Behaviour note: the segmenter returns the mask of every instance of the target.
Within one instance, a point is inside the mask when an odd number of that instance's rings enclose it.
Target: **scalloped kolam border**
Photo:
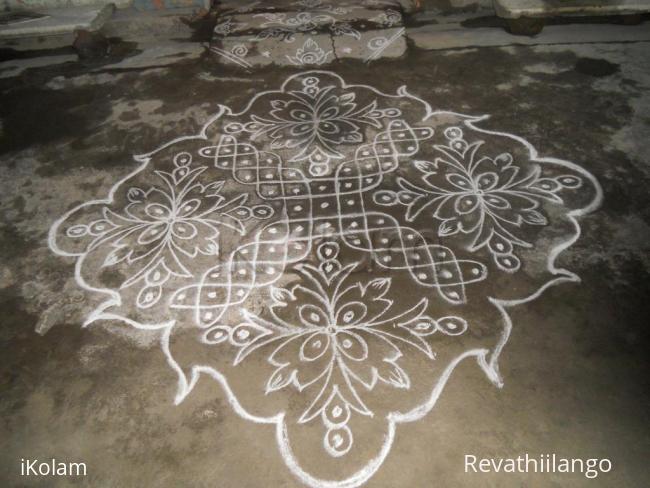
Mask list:
[[[561,253],[577,241],[581,234],[578,218],[598,208],[602,201],[602,190],[594,175],[573,163],[555,158],[541,157],[533,146],[526,140],[513,134],[483,129],[475,124],[486,120],[489,116],[472,117],[454,112],[431,109],[430,105],[419,97],[409,94],[405,86],[400,87],[395,95],[385,94],[366,84],[348,85],[338,74],[328,71],[308,71],[288,77],[283,84],[281,90],[295,77],[326,75],[337,78],[343,88],[364,88],[384,97],[393,98],[409,98],[422,104],[426,111],[423,122],[436,115],[447,114],[465,118],[465,125],[479,133],[511,139],[526,148],[531,161],[562,166],[577,172],[592,184],[595,191],[594,199],[583,208],[568,212],[567,216],[573,226],[573,233],[552,249],[547,258],[547,269],[555,277],[545,283],[529,296],[514,300],[503,300],[489,296],[489,301],[498,309],[503,321],[503,330],[499,341],[492,351],[488,349],[471,349],[454,358],[445,369],[425,403],[405,413],[394,412],[387,415],[388,431],[380,452],[352,476],[342,480],[328,480],[316,478],[302,469],[293,453],[288,436],[284,412],[270,417],[255,416],[245,410],[230,387],[225,376],[209,366],[194,365],[188,378],[170,352],[169,341],[175,320],[154,324],[143,324],[107,311],[112,307],[121,305],[121,295],[114,290],[94,287],[85,281],[81,273],[86,253],[70,253],[60,248],[57,243],[57,232],[66,219],[75,212],[86,206],[112,204],[117,188],[147,167],[153,155],[162,149],[182,141],[193,140],[208,140],[207,130],[217,120],[225,115],[239,116],[248,111],[258,97],[278,91],[268,91],[257,94],[241,112],[234,113],[227,107],[220,104],[217,114],[206,123],[197,135],[180,137],[162,145],[150,153],[134,157],[141,164],[112,187],[107,198],[89,201],[70,210],[53,224],[49,232],[48,241],[51,250],[58,255],[76,258],[75,278],[79,286],[87,291],[107,294],[109,298],[89,315],[83,326],[87,326],[99,320],[116,320],[124,322],[136,328],[161,331],[161,346],[170,366],[178,375],[178,390],[174,403],[179,404],[191,391],[202,374],[212,377],[220,384],[226,393],[233,408],[241,417],[256,423],[275,425],[276,438],[279,449],[289,469],[303,483],[312,487],[327,488],[352,488],[363,484],[379,469],[389,452],[393,442],[397,424],[416,421],[423,417],[432,409],[454,369],[463,360],[473,357],[492,383],[501,388],[503,383],[498,364],[499,357],[510,336],[512,325],[508,309],[535,300],[548,288],[564,282],[579,282],[580,278],[573,272],[556,266],[556,260]]]

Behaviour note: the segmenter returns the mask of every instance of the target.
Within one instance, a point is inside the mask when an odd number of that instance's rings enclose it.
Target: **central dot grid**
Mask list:
[[[338,166],[332,176],[309,178],[298,168],[284,168],[279,155],[258,150],[253,145],[238,142],[234,136],[222,136],[216,147],[203,148],[199,153],[203,156],[213,158],[215,166],[224,169],[231,169],[237,182],[247,185],[255,185],[259,197],[265,200],[278,200],[283,202],[287,218],[269,224],[256,234],[255,242],[246,244],[233,254],[229,266],[232,273],[205,273],[199,288],[232,288],[225,303],[218,303],[219,294],[198,292],[196,309],[224,308],[244,301],[252,289],[275,281],[289,263],[298,262],[307,257],[313,240],[318,238],[340,236],[348,247],[364,252],[377,253],[375,261],[383,268],[408,271],[418,284],[436,288],[440,294],[453,303],[464,301],[464,285],[482,278],[482,270],[474,261],[458,261],[451,250],[440,245],[427,243],[417,231],[403,226],[390,215],[365,212],[363,196],[379,185],[384,174],[392,171],[397,167],[398,157],[413,154],[418,148],[418,138],[428,138],[433,132],[428,128],[413,129],[401,122],[394,122],[386,132],[377,135],[373,144],[366,144],[356,150],[354,160],[345,162]],[[209,321],[213,318],[211,314],[202,318]],[[389,240],[385,233],[391,233],[393,237]],[[247,254],[251,246],[256,252]]]
[[[474,323],[463,318],[467,309],[453,305],[465,303],[465,290],[472,290],[472,319],[475,303],[483,310],[486,286],[462,288],[467,283],[487,277],[480,273],[489,269],[497,280],[484,283],[497,300],[513,302],[511,289],[514,282],[520,304],[534,300],[540,292],[528,296],[528,289],[542,290],[558,281],[549,263],[543,270],[530,268],[520,275],[500,275],[499,270],[510,273],[519,270],[519,257],[511,252],[515,241],[498,235],[485,244],[484,251],[464,245],[491,233],[489,226],[474,235],[447,223],[477,203],[472,193],[488,203],[496,177],[479,177],[488,170],[487,165],[475,173],[478,177],[461,179],[446,186],[434,185],[450,175],[474,169],[475,157],[464,157],[469,146],[487,144],[478,156],[516,147],[525,153],[515,164],[505,152],[491,160],[500,168],[496,175],[497,187],[511,188],[506,167],[521,171],[521,188],[528,186],[525,172],[529,164],[536,164],[536,154],[526,142],[510,134],[484,130],[471,124],[480,119],[444,111],[428,120],[445,145],[434,146],[435,140],[422,140],[428,131],[419,127],[421,114],[431,114],[433,109],[422,100],[401,89],[394,95],[386,95],[366,85],[348,85],[332,72],[316,71],[290,76],[279,90],[258,94],[262,103],[252,101],[240,112],[224,111],[198,134],[175,140],[152,153],[151,164],[143,166],[142,179],[149,183],[151,172],[160,173],[173,162],[176,168],[166,175],[171,192],[178,188],[179,203],[170,214],[152,209],[150,219],[174,222],[174,228],[143,229],[143,239],[154,239],[145,232],[172,233],[175,239],[184,239],[186,254],[170,257],[189,270],[182,276],[166,282],[175,273],[152,261],[140,285],[113,290],[125,303],[115,304],[114,294],[88,317],[89,321],[105,318],[104,311],[135,325],[131,298],[136,292],[137,320],[156,320],[178,307],[193,312],[194,326],[207,327],[202,331],[170,325],[161,345],[169,363],[179,374],[177,404],[191,391],[199,374],[209,373],[223,384],[229,400],[241,416],[255,415],[259,406],[276,416],[263,418],[264,423],[276,422],[277,432],[284,428],[285,437],[276,436],[283,457],[292,472],[311,487],[326,484],[339,488],[363,483],[379,468],[392,443],[392,436],[374,436],[385,432],[385,418],[392,430],[397,424],[388,413],[407,404],[417,418],[429,411],[453,369],[460,360],[474,355],[490,380],[501,385],[497,359],[508,338],[509,325],[508,305],[495,311],[502,315],[502,325],[495,322],[478,335],[454,339],[453,359],[437,354],[446,347],[438,340],[442,335],[459,336]],[[279,108],[291,109],[292,95],[308,85],[314,94],[325,81],[332,96],[327,102],[345,109],[331,115],[353,124],[365,122],[347,116],[370,117],[376,122],[359,132],[362,141],[335,142],[319,154],[305,150],[320,145],[310,140],[305,147],[295,147],[300,141],[282,123],[292,123]],[[50,246],[60,255],[78,254],[77,284],[86,289],[92,282],[84,283],[82,278],[101,271],[103,255],[93,254],[99,259],[84,259],[94,252],[95,233],[115,232],[100,221],[85,222],[106,206],[99,201],[88,201],[52,226]],[[563,219],[584,214],[601,200],[597,183],[586,171],[583,182],[572,173],[581,171],[569,163],[548,160],[551,173],[538,175],[535,189],[558,202],[548,216]],[[400,395],[399,403],[392,403],[393,395],[379,395],[392,401],[376,403],[376,394],[364,394],[369,388],[350,375],[350,383],[341,379],[346,372],[341,364],[331,383],[307,388],[315,370],[331,365],[318,359],[326,349],[342,352],[335,356],[354,366],[358,378],[376,377],[378,388],[395,385],[394,396]],[[383,297],[387,308],[381,312],[381,324],[356,305],[342,309],[360,298],[356,292],[335,303],[330,289],[316,290],[316,282],[328,281],[333,289],[356,287],[368,300],[360,300],[368,305],[374,297]],[[278,112],[274,125],[280,128],[276,136],[254,138],[252,133],[264,134],[263,127],[227,126],[244,117],[265,116],[269,100]],[[587,207],[576,209],[558,190],[592,181],[596,193]],[[436,362],[424,376],[417,372],[426,366],[425,362],[397,359],[374,334],[379,331],[393,333],[398,324],[400,336],[383,336],[405,356],[421,352]],[[174,340],[174,330],[197,337],[204,345],[229,344],[227,353],[223,349],[210,356],[196,355],[185,340]],[[256,379],[261,373],[268,382],[253,392],[244,368],[234,382],[226,363],[236,366],[250,355]],[[531,225],[549,225],[543,212],[530,211],[526,203],[511,206]],[[252,307],[228,307],[246,300],[268,283],[278,286],[259,297],[265,308],[259,312]],[[193,210],[182,204],[190,201],[179,193],[185,182],[200,192],[186,194],[198,202],[202,197],[213,198],[211,210],[202,205]],[[318,469],[304,462],[304,453],[314,451],[313,442],[325,449],[332,458],[323,457]],[[300,287],[310,289],[326,306],[326,310],[303,309],[311,301],[294,292]],[[276,406],[284,407],[286,395],[266,406],[265,395],[285,389],[294,402],[278,416]],[[358,269],[369,257],[374,268],[359,277],[336,272],[346,266]],[[570,245],[581,233],[576,219],[575,232],[569,232],[561,247],[547,248],[553,253]],[[443,192],[458,196],[442,211],[435,198]],[[128,201],[146,201],[147,194],[141,189],[130,190]],[[361,105],[366,102],[397,107],[369,112]],[[130,244],[145,252],[134,236],[129,243],[106,239],[106,246]],[[220,134],[224,123],[226,133],[239,137],[206,140],[206,134]],[[198,255],[204,239],[212,240],[218,248],[205,248],[212,254]],[[110,190],[121,198],[114,203],[122,206],[121,189],[126,177]],[[278,153],[256,151],[254,146],[270,143]],[[196,238],[191,227],[195,217],[209,225],[198,229]],[[219,228],[230,217],[245,225],[227,225],[234,233]],[[200,150],[198,168],[196,151],[188,145],[216,144]],[[342,465],[336,460],[347,453],[353,443],[357,447]],[[296,339],[285,349],[285,333],[296,333]],[[322,428],[314,430],[309,423],[320,415]],[[391,116],[417,121],[414,129]],[[347,335],[340,329],[345,325],[361,333]],[[357,410],[347,399],[356,398],[364,407]],[[310,402],[300,417],[295,405]],[[88,242],[90,247],[78,255],[79,242]],[[181,146],[183,153],[170,154],[166,148]],[[502,299],[497,286],[508,287],[508,295]],[[405,174],[397,174],[398,164],[410,168]],[[220,234],[228,239],[219,246],[214,236]],[[538,253],[546,253],[547,245],[560,243],[541,243]],[[380,452],[373,447],[373,439],[383,442]],[[306,328],[303,342],[301,327],[289,327],[303,323]],[[494,262],[481,264],[486,253]],[[286,272],[291,273],[290,280],[278,280]],[[416,155],[420,143],[427,154]],[[183,357],[178,362],[174,353],[182,350]],[[417,419],[407,411],[404,421]],[[336,156],[346,146],[345,159]],[[463,132],[481,136],[465,139]],[[393,339],[410,341],[410,345],[396,343]],[[199,259],[189,262],[191,250]],[[446,155],[433,160],[430,153]],[[465,168],[454,171],[456,161]],[[112,309],[104,308],[108,302],[117,305]],[[353,390],[341,393],[346,384]],[[503,217],[510,217],[510,210],[504,210]],[[492,136],[500,142],[492,147]],[[261,364],[274,370],[262,371]],[[114,257],[125,259],[122,251]],[[454,161],[454,153],[464,160]],[[503,204],[503,198],[490,203]],[[284,300],[292,294],[297,300]],[[236,382],[243,377],[243,388]],[[379,452],[381,457],[366,458]],[[249,413],[245,405],[254,405]],[[510,276],[501,283],[500,276]],[[410,308],[411,299],[418,304]],[[430,161],[417,161],[422,156]],[[396,173],[384,178],[383,173]]]

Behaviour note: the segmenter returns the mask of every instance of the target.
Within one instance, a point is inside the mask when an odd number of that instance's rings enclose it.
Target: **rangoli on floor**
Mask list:
[[[288,467],[302,482],[315,487],[351,487],[361,485],[377,471],[391,448],[397,424],[419,420],[431,410],[457,363],[473,357],[492,383],[502,385],[497,360],[511,330],[508,308],[532,300],[553,283],[579,280],[572,272],[555,267],[555,258],[580,236],[577,218],[598,206],[602,192],[593,176],[573,163],[539,156],[529,142],[509,134],[479,128],[484,118],[436,110],[403,87],[388,95],[369,86],[349,84],[332,72],[312,71],[290,76],[279,89],[259,93],[239,112],[223,105],[198,135],[181,137],[138,159],[140,166],[114,185],[106,199],[89,201],[71,210],[52,226],[49,245],[58,254],[76,258],[76,279],[82,288],[107,295],[106,301],[88,317],[86,325],[101,320],[118,320],[139,328],[160,330],[162,348],[179,379],[176,403],[182,402],[202,376],[220,382],[238,415],[255,422],[275,425],[278,447]]]
[[[399,2],[379,0],[368,0],[352,2],[331,2],[323,0],[299,0],[295,1],[257,2],[241,5],[220,5],[221,13],[210,46],[210,51],[215,54],[220,62],[249,70],[255,67],[271,64],[299,66],[305,68],[319,67],[343,58],[363,59],[367,64],[381,57],[398,57],[406,50],[405,30]]]

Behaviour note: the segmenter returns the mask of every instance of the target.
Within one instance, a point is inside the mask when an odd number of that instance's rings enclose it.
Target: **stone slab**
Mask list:
[[[337,35],[337,27],[342,33],[345,28],[350,32],[355,31],[378,29],[402,24],[402,17],[399,11],[390,9],[384,11],[380,11],[359,7],[351,7],[338,12],[330,11],[314,10],[252,13],[225,15],[221,17],[221,21],[216,25],[214,31],[217,36],[241,35],[245,33],[255,36],[283,38],[298,33],[309,33],[316,34],[321,31]]]
[[[2,5],[10,11],[36,11],[73,8],[102,7],[108,4],[112,4],[119,9],[128,7],[132,5],[133,0],[46,0],[4,0]]]
[[[72,7],[39,11],[44,16],[27,22],[19,22],[0,25],[0,39],[10,39],[41,36],[53,36],[70,34],[77,30],[98,31],[112,15],[115,8],[113,4],[108,4],[100,7]]]
[[[184,20],[193,17],[196,12],[195,8],[176,9],[172,12],[168,10],[150,11],[140,11],[133,8],[116,11],[102,29],[102,33],[107,37],[118,37],[124,40],[139,39],[150,39],[154,38],[163,39],[172,38],[189,39],[195,30]]]
[[[172,12],[178,9],[193,8],[196,10],[201,9],[209,10],[211,5],[211,0],[133,0],[133,7],[139,11],[148,12],[156,12],[163,11]]]
[[[246,69],[274,64],[284,66],[288,65],[311,67],[324,65],[339,59],[357,59],[368,62],[381,58],[395,58],[405,54],[407,47],[404,27],[358,32],[358,37],[346,36],[314,35],[310,33],[295,33],[289,42],[279,41],[274,38],[263,38],[251,43],[249,37],[232,36],[212,43],[211,49],[221,63],[239,66]]]
[[[283,65],[320,66],[342,58],[352,58],[369,62],[382,57],[398,57],[406,51],[402,13],[391,3],[389,7],[379,8],[379,3],[372,4],[374,8],[361,5],[346,6],[342,3],[294,2],[282,1],[271,3],[277,7],[285,6],[288,10],[235,12],[221,15],[219,24],[215,25],[211,48],[221,62],[238,65],[247,69],[272,64]]]
[[[514,19],[524,17],[531,17],[580,16],[626,15],[650,12],[650,0],[494,0],[495,11],[499,17]]]
[[[407,45],[404,27],[395,27],[378,30],[366,31],[361,33],[361,38],[356,42],[351,42],[347,39],[340,37],[333,38],[333,43],[336,56],[337,59],[349,58],[350,59],[360,59],[368,63],[380,58],[396,58],[404,55],[407,49]]]
[[[145,42],[138,42],[138,49],[142,51],[135,56],[131,56],[111,65],[111,69],[158,69],[164,66],[172,65],[181,61],[185,61],[199,58],[205,51],[204,47],[201,43],[187,41],[159,40],[145,40]],[[98,67],[94,71],[101,72],[105,67]]]
[[[292,36],[292,41],[288,42],[279,41],[273,38],[263,38],[252,42],[248,36],[241,37],[235,36],[228,37],[212,43],[210,50],[217,55],[218,62],[229,65],[235,65],[247,69],[275,64],[280,65],[299,65],[303,64],[320,65],[332,62],[335,58],[330,36],[324,35],[315,35],[301,33],[297,33]]]
[[[364,0],[360,1],[350,0],[332,1],[334,0],[225,0],[219,2],[217,6],[217,11],[225,13],[239,13],[260,12],[287,11],[294,11],[304,9],[310,10],[317,9],[341,9],[353,7],[358,7],[383,10],[389,8],[400,9],[405,12],[414,11],[416,2],[409,0]]]
[[[607,42],[629,42],[650,41],[650,22],[638,26],[581,24],[568,27],[560,25],[548,26],[539,34],[534,37],[518,36],[513,36],[502,29],[489,27],[473,28],[467,28],[458,23],[431,25],[407,29],[407,36],[417,48],[428,50],[441,50],[460,49],[478,47],[493,47],[517,45],[536,45],[577,44]]]

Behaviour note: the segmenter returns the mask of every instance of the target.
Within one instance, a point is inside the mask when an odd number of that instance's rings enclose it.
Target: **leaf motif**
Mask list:
[[[355,97],[356,96],[354,92],[349,92],[351,93],[346,93],[340,96],[340,101],[344,104],[354,101]]]
[[[209,256],[215,256],[219,255],[219,246],[217,242],[211,240],[199,249],[201,253],[202,253]]]
[[[503,153],[494,158],[494,164],[500,167],[504,167],[508,166],[513,163],[513,158],[511,154],[507,153]]]
[[[272,108],[276,110],[281,110],[285,108],[286,104],[286,102],[282,100],[272,100],[271,103]]]
[[[131,250],[126,246],[120,246],[109,253],[106,257],[102,265],[104,267],[112,266],[120,262],[126,258],[130,254]]]
[[[534,225],[547,225],[548,221],[546,217],[538,211],[534,210],[529,210],[521,213],[523,220],[528,223]]]
[[[228,339],[229,335],[229,327],[220,325],[207,330],[203,337],[202,342],[207,344],[214,345],[219,344],[224,342]]]
[[[278,304],[285,305],[289,302],[295,300],[295,298],[291,291],[288,290],[288,289],[276,287],[271,287],[270,293],[273,300]]]
[[[399,325],[409,330],[409,332],[417,336],[427,336],[432,334],[436,332],[436,321],[429,316],[423,315],[416,318],[408,322]]]
[[[365,289],[365,293],[368,293],[372,298],[372,300],[377,300],[384,296],[389,289],[391,284],[391,278],[376,278],[368,283]]]
[[[238,325],[231,330],[230,340],[235,345],[241,347],[246,346],[271,333],[267,328],[257,323],[251,321],[250,323],[245,322]]]
[[[162,286],[147,286],[142,289],[139,293],[136,300],[138,307],[143,308],[148,308],[156,304],[160,299],[162,295]]]
[[[436,202],[436,199],[428,198],[422,195],[415,198],[410,203],[407,208],[406,217],[407,221],[412,221],[426,208]]]
[[[438,233],[441,237],[453,235],[459,232],[460,228],[459,221],[456,219],[450,219],[441,223],[438,229]]]
[[[488,242],[489,247],[491,252],[495,254],[510,254],[513,249],[513,245],[511,241],[497,232],[494,232]]]
[[[294,371],[287,371],[288,367],[284,366],[277,369],[271,376],[267,382],[266,387],[266,394],[279,390],[285,387],[290,384],[292,380],[294,375]]]
[[[494,258],[495,263],[504,271],[511,273],[517,272],[520,267],[521,263],[519,259],[516,255],[512,254],[507,254],[503,255],[495,255]]]
[[[224,181],[215,181],[205,186],[205,192],[206,196],[211,197],[216,196],[221,190],[224,185]]]
[[[111,222],[107,220],[98,220],[89,224],[87,228],[89,233],[94,236],[100,236],[107,233],[115,228],[115,225]]]
[[[456,316],[447,316],[438,319],[436,324],[437,330],[447,335],[454,336],[459,335],[465,332],[468,328],[468,323],[464,318]]]
[[[344,142],[353,143],[357,142],[358,143],[362,142],[363,141],[363,137],[360,133],[356,132],[355,132],[347,134],[344,138]]]
[[[146,198],[146,194],[142,189],[135,187],[133,187],[128,190],[127,195],[127,199],[132,203],[138,203],[143,202]]]
[[[394,363],[390,363],[389,371],[384,380],[391,385],[397,388],[404,389],[408,389],[410,386],[410,380],[406,372],[401,368]]]
[[[430,174],[436,173],[437,169],[435,163],[429,161],[425,161],[419,160],[420,161],[415,161],[414,164],[418,170],[419,170],[425,173]]]

